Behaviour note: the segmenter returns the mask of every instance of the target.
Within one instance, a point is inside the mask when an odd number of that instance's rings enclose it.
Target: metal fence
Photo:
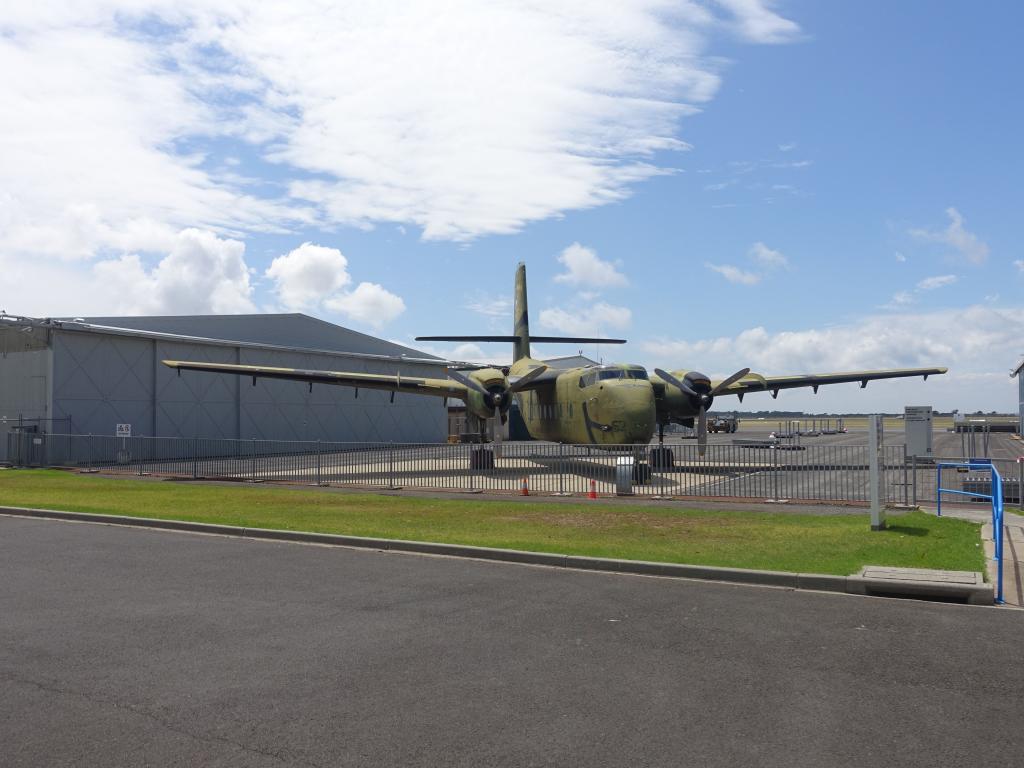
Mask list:
[[[869,458],[867,445],[769,446],[764,443],[708,446],[702,457],[693,443],[658,446],[619,446],[611,449],[535,442],[505,442],[499,454],[492,445],[302,442],[14,433],[8,435],[8,454],[15,465],[88,468],[117,473],[256,482],[260,481],[375,488],[432,488],[443,490],[520,492],[524,482],[531,492],[577,495],[621,493],[624,479],[630,493],[650,496],[812,500],[836,502],[867,502],[869,498]],[[903,446],[884,446],[881,457],[883,499],[892,505],[935,500],[935,466],[905,457]],[[1006,486],[1004,494],[1009,504],[1019,499],[1019,490]],[[953,479],[968,485],[978,479],[966,476]],[[1016,477],[1016,467],[1012,473],[999,466],[1006,477]]]

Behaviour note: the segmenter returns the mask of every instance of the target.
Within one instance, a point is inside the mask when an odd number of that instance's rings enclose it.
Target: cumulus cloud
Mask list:
[[[1019,259],[1014,261],[1013,263],[1021,273],[1024,273],[1024,260]]]
[[[362,282],[353,291],[340,294],[325,300],[324,305],[327,309],[338,312],[351,319],[378,329],[395,319],[405,311],[405,303],[400,297],[388,291],[376,283]]]
[[[883,382],[869,385],[867,394],[850,395],[848,387],[822,388],[819,396],[812,398],[808,393],[783,393],[787,407],[867,410],[883,405],[890,410],[901,409],[903,404],[924,401],[946,409],[1011,409],[1015,389],[1005,380],[1006,349],[1014,350],[1024,334],[1024,309],[1000,309],[982,305],[959,309],[899,315],[874,315],[853,323],[823,328],[773,332],[758,326],[731,336],[696,340],[656,339],[641,344],[652,366],[697,367],[707,372],[729,372],[744,364],[765,375],[901,367],[949,366],[951,374],[931,379],[923,387],[918,379],[909,383]]]
[[[554,281],[577,286],[587,286],[601,288],[626,285],[628,281],[626,277],[616,269],[616,265],[611,262],[600,259],[594,250],[583,246],[578,243],[573,243],[562,251],[557,259],[567,271],[555,276]]]
[[[630,325],[632,318],[631,310],[625,307],[600,302],[592,305],[575,307],[569,309],[557,308],[548,308],[541,311],[537,319],[537,325],[541,328],[568,335],[601,335],[610,330],[622,330]]]
[[[727,280],[733,283],[747,285],[754,285],[760,282],[761,276],[757,274],[743,270],[733,265],[705,263],[707,268],[719,273]]]
[[[963,257],[976,264],[983,263],[987,258],[989,251],[989,246],[975,234],[967,230],[964,225],[964,218],[956,208],[950,207],[945,210],[950,220],[949,226],[943,230],[933,231],[922,229],[911,229],[909,234],[920,239],[940,243],[950,247]]]
[[[341,314],[350,320],[379,329],[400,315],[406,308],[403,300],[376,283],[362,282],[351,291],[344,290],[351,282],[347,259],[338,249],[316,245],[308,242],[273,260],[265,275],[275,283],[274,292],[282,306],[291,310],[324,310]]]
[[[327,298],[348,284],[351,280],[347,270],[348,261],[337,249],[320,246],[307,242],[288,253],[275,258],[266,272],[266,276],[274,281],[276,295],[283,306],[289,309],[309,309],[315,307]]]

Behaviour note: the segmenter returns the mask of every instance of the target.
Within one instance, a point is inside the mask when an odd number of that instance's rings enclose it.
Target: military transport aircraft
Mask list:
[[[510,368],[485,367],[465,372],[449,367],[447,379],[165,360],[163,364],[179,370],[193,370],[246,376],[283,379],[369,389],[378,389],[464,400],[468,411],[482,420],[490,420],[495,441],[500,440],[501,426],[515,397],[528,432],[536,439],[568,443],[585,443],[612,449],[626,445],[648,446],[657,430],[661,442],[664,426],[673,422],[697,427],[698,446],[702,456],[707,442],[706,414],[715,397],[769,391],[774,399],[783,388],[810,387],[816,392],[821,385],[859,381],[863,389],[869,380],[944,374],[944,367],[865,371],[765,377],[744,368],[718,382],[695,370],[655,371],[653,377],[640,365],[618,364],[556,370],[531,357],[531,343],[546,342],[597,343],[625,343],[620,339],[532,336],[529,331],[525,264],[519,263],[515,278],[514,333],[509,336],[421,336],[419,341],[512,342],[514,360]]]

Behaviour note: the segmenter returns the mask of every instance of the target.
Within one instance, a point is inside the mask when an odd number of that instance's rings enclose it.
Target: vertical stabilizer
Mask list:
[[[522,358],[531,356],[527,296],[526,271],[525,264],[520,262],[516,270],[514,297],[514,328],[513,335],[517,338],[513,343],[513,362],[517,361]]]

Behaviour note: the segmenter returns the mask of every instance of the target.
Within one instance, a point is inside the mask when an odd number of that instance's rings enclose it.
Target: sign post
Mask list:
[[[886,526],[884,506],[882,496],[882,471],[883,417],[879,415],[870,415],[868,422],[868,448],[871,530],[876,531],[884,530]]]

